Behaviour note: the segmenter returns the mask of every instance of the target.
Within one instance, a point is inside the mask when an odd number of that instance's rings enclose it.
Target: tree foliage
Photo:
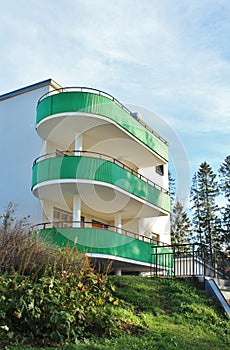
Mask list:
[[[230,155],[228,155],[225,159],[223,163],[221,165],[219,170],[220,184],[220,189],[226,200],[226,204],[222,209],[222,221],[223,239],[223,243],[225,243],[230,249]]]
[[[211,167],[207,162],[203,162],[200,166],[198,170],[194,175],[191,190],[191,196],[193,215],[193,230],[195,238],[201,243],[207,244],[216,248],[220,248],[221,234],[221,222],[220,218],[218,214],[220,210],[216,202],[219,193],[219,189],[216,175],[213,171]]]
[[[230,155],[226,157],[224,161],[221,165],[219,170],[220,178],[220,188],[226,199],[230,202]]]
[[[174,244],[181,244],[188,243],[190,240],[191,228],[190,220],[182,204],[179,199],[176,199],[176,191],[175,180],[169,170],[169,191],[171,203],[171,214],[170,218],[171,230],[171,243]]]
[[[182,244],[189,243],[190,239],[191,231],[191,225],[190,220],[180,201],[178,199],[174,204],[172,211],[171,220],[171,240],[172,244]]]
[[[168,172],[169,186],[169,191],[171,203],[171,208],[173,205],[174,200],[175,202],[176,193],[175,178],[174,179],[170,171]]]

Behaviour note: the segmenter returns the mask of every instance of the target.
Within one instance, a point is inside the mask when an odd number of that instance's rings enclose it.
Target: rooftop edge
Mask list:
[[[10,92],[0,95],[0,101],[2,101],[19,95],[22,94],[29,92],[33,90],[41,88],[45,86],[50,85],[55,89],[61,88],[61,86],[52,79],[51,78],[43,81],[38,82],[19,89],[14,90]]]

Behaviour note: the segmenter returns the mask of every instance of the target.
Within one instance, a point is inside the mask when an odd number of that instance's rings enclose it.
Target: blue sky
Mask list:
[[[50,78],[64,86],[89,86],[103,90],[111,94],[123,103],[129,105],[132,110],[141,107],[149,111],[146,116],[141,112],[149,124],[163,135],[170,143],[171,161],[174,166],[176,175],[181,179],[192,175],[204,159],[216,170],[229,153],[230,119],[230,0],[60,0],[10,0],[1,2],[0,21],[1,46],[0,67],[0,94]]]

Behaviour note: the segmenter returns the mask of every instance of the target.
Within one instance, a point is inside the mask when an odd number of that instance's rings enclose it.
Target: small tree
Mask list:
[[[212,247],[220,248],[221,242],[221,221],[219,215],[220,210],[216,202],[217,197],[219,193],[218,184],[216,177],[211,167],[207,162],[203,162],[200,166],[198,170],[193,177],[193,181],[191,189],[191,197],[193,213],[193,230],[195,234],[195,238],[201,243],[205,243],[209,245],[211,253]]]
[[[16,213],[17,205],[11,202],[9,202],[4,213],[0,215],[0,229],[6,233],[4,234],[9,234],[16,230],[22,230],[27,232],[28,233],[30,225],[29,220],[29,216],[26,216],[19,220],[16,215]]]
[[[174,204],[171,216],[171,240],[172,244],[183,244],[188,243],[190,242],[191,230],[191,225],[190,220],[180,201],[178,199]]]

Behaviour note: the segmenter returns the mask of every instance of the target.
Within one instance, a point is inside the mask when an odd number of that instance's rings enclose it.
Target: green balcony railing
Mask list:
[[[79,179],[83,179],[102,182],[111,184],[156,206],[170,213],[170,198],[167,191],[148,180],[144,177],[133,171],[133,173],[129,167],[123,167],[115,161],[107,160],[99,154],[94,153],[93,157],[83,156],[85,152],[81,152],[79,157],[73,155],[69,156],[63,152],[58,152],[55,157],[50,157],[50,155],[42,156],[45,158],[40,158],[34,162],[32,172],[32,189],[38,184],[48,180]]]
[[[95,254],[107,255],[129,259],[139,262],[147,263],[153,265],[155,264],[152,254],[154,248],[150,239],[143,239],[144,236],[139,236],[139,239],[133,237],[129,234],[125,234],[111,231],[109,228],[99,228],[87,227],[86,223],[84,223],[84,227],[55,227],[55,223],[46,223],[35,226],[32,228],[32,232],[36,232],[45,239],[50,239],[55,244],[61,247],[74,245],[80,252]],[[162,266],[170,268],[172,267],[173,260],[171,259],[160,261],[158,256],[158,266],[162,265]],[[167,252],[169,249],[165,246],[158,247],[158,252]]]
[[[124,129],[165,160],[168,161],[168,146],[167,142],[140,119],[135,117],[131,112],[118,101],[112,97],[112,96],[101,91],[88,88],[63,88],[47,94],[39,100],[37,107],[37,115],[36,124],[38,124],[47,117],[55,114],[71,112],[81,112],[94,114],[103,116],[110,119]]]

